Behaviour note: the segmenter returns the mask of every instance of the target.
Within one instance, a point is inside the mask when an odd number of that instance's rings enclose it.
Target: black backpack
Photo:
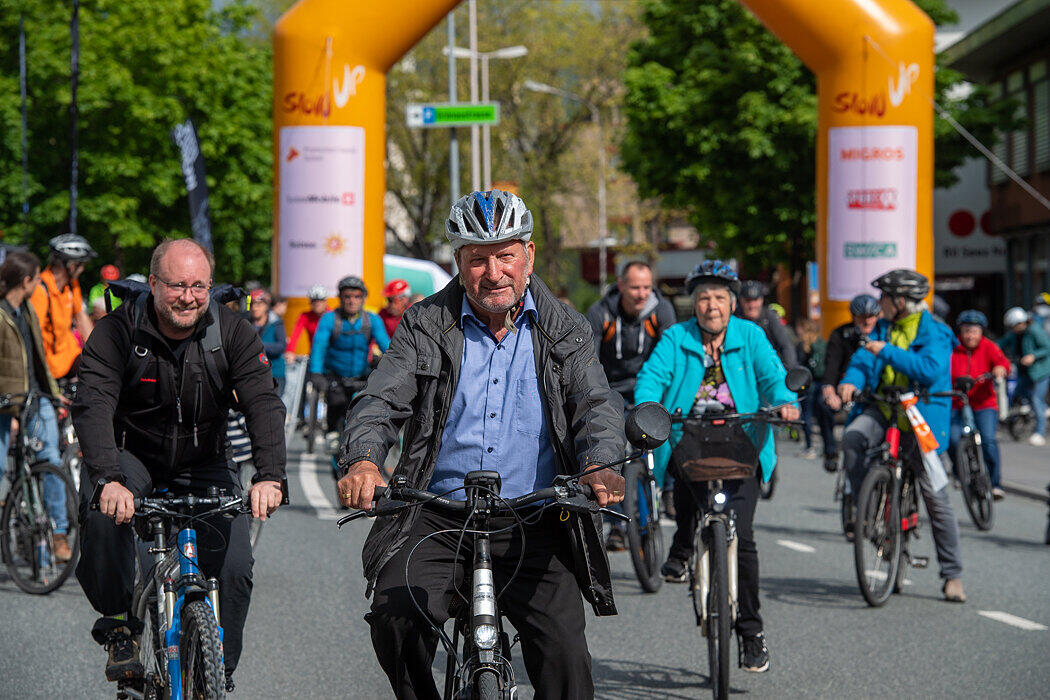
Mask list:
[[[131,280],[117,280],[109,283],[105,292],[106,312],[111,311],[111,295],[120,299],[122,303],[132,305],[132,344],[126,368],[124,387],[132,386],[140,380],[147,367],[148,348],[134,342],[146,309],[150,290],[147,284]],[[227,385],[228,361],[222,345],[221,314],[217,312],[212,314],[214,322],[206,327],[204,336],[199,342],[207,373],[215,388],[221,392]],[[225,304],[231,301],[238,301],[248,296],[241,288],[228,284],[219,284],[210,290],[211,303]]]

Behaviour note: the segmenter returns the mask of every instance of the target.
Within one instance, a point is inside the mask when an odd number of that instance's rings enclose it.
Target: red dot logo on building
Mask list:
[[[976,227],[976,220],[973,214],[967,210],[957,210],[950,215],[948,222],[948,227],[950,232],[957,237],[964,238],[971,235]]]

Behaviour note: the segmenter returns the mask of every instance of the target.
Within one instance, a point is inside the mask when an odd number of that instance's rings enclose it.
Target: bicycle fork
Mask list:
[[[700,607],[699,622],[703,636],[707,634],[707,625],[709,620],[708,599],[710,591],[710,567],[709,550],[705,540],[702,536],[699,540],[700,550],[697,557],[698,567],[696,586],[698,590],[698,598]],[[738,615],[738,539],[735,535],[735,527],[731,529],[727,522],[727,564],[728,594],[731,618],[730,625],[734,625]],[[701,527],[706,529],[711,519],[718,516],[705,516]]]

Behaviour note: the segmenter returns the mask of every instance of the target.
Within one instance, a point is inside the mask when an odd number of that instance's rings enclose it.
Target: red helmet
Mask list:
[[[393,298],[412,294],[408,282],[402,279],[395,279],[386,284],[382,293],[385,298]]]
[[[110,281],[114,281],[120,279],[120,271],[114,264],[105,264],[100,271],[100,275],[103,280]]]

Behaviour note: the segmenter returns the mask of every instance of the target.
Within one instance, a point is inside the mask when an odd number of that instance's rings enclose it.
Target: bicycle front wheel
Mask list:
[[[482,670],[476,675],[474,683],[474,698],[477,700],[499,700],[500,696],[499,683],[499,679],[496,673],[491,670]]]
[[[658,591],[663,581],[660,569],[663,559],[663,537],[648,471],[643,464],[633,462],[624,467],[624,476],[626,484],[624,507],[625,512],[631,519],[626,528],[629,550],[636,575],[644,591],[651,593]]]
[[[729,695],[730,631],[731,616],[729,601],[727,540],[726,524],[720,520],[711,520],[709,528],[710,585],[707,604],[708,618],[707,630],[708,634],[708,650],[709,674],[713,696],[717,700],[725,700]]]
[[[883,605],[892,593],[896,580],[902,546],[902,535],[899,511],[899,498],[890,469],[884,465],[876,465],[870,469],[863,482],[856,503],[854,546],[856,575],[862,595],[870,606],[877,607]]]
[[[993,518],[993,500],[990,481],[983,460],[980,448],[971,434],[960,447],[958,453],[960,484],[966,507],[976,527],[983,531],[991,529]]]
[[[225,698],[225,681],[222,648],[214,615],[209,605],[203,601],[198,600],[186,604],[182,611],[182,630],[180,642],[180,658],[182,677],[183,697],[189,700],[197,699],[210,700]]]
[[[32,467],[29,477],[16,480],[8,495],[0,516],[0,550],[10,576],[17,586],[27,593],[41,595],[50,593],[60,587],[73,572],[79,552],[79,534],[76,492],[68,475],[63,469],[43,462]],[[59,562],[55,549],[54,515],[47,512],[45,501],[45,479],[52,484],[58,483],[65,492],[65,515],[68,525],[66,536],[71,553],[69,560]]]

